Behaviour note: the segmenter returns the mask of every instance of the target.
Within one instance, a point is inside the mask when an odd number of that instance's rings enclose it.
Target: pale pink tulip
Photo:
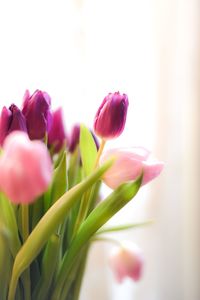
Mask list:
[[[52,174],[52,165],[50,157],[46,147],[41,141],[30,141],[27,134],[19,131],[15,131],[8,135],[4,142],[3,147],[3,153],[0,158],[0,190],[4,192],[12,202],[17,203],[30,203],[34,201],[40,195],[47,190],[49,184],[51,180]]]
[[[109,159],[113,157],[115,158],[114,164],[112,166],[104,175],[103,180],[110,188],[115,189],[121,184],[125,182],[133,181],[139,176],[143,173],[143,177],[142,184],[143,185],[147,183],[156,177],[160,174],[163,168],[163,162],[150,158],[150,152],[144,148],[136,147],[135,148],[125,149],[126,148],[108,150],[102,157],[101,162],[104,162]]]
[[[143,269],[143,264],[144,262],[142,252],[138,246],[131,242],[124,242],[121,247],[116,247],[110,256],[110,264],[111,268],[114,273],[116,279],[120,284],[127,277],[131,278],[132,280],[137,281],[141,278]]]

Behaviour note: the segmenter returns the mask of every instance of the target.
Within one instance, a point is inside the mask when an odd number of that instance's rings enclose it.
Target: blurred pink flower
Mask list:
[[[110,93],[105,97],[96,114],[94,122],[94,131],[96,135],[101,137],[102,138],[106,139],[110,139],[118,137],[122,132],[124,128],[126,120],[128,105],[129,104],[127,95],[125,94],[121,95],[118,91],[114,93]]]
[[[116,159],[113,165],[104,175],[103,180],[110,188],[114,189],[124,182],[133,181],[139,176],[143,173],[143,177],[142,184],[143,185],[147,183],[152,180],[160,174],[164,166],[163,162],[153,159],[149,157],[150,153],[147,149],[136,147],[135,148],[125,149],[126,148],[108,150],[102,157],[101,162],[104,162],[113,156]]]
[[[9,198],[12,202],[17,203],[30,203],[32,202],[47,189],[52,177],[52,165],[50,157],[46,147],[42,142],[38,141],[30,141],[27,134],[19,131],[14,131],[13,133],[9,134],[5,141],[3,145],[3,153],[0,157],[0,190],[4,192]]]
[[[132,280],[137,281],[141,278],[142,274],[143,266],[144,260],[143,262],[143,257],[142,252],[138,246],[131,242],[124,242],[121,247],[116,247],[110,256],[110,264],[112,271],[113,271],[117,281],[120,283],[127,277],[131,278]]]

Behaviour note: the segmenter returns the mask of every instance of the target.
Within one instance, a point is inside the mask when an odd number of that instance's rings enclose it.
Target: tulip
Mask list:
[[[118,137],[122,132],[124,128],[126,120],[128,105],[128,98],[126,94],[121,95],[119,92],[115,92],[117,93],[110,93],[106,96],[98,110],[95,117],[94,124],[94,130],[96,134],[97,135],[106,140]]]
[[[14,104],[12,104],[8,109],[4,106],[1,113],[0,124],[0,145],[3,145],[4,140],[8,134],[15,130],[19,130],[27,132],[26,123],[25,117],[23,115],[19,108]]]
[[[74,125],[72,129],[70,138],[69,143],[69,150],[72,154],[79,143],[80,131],[80,126],[81,125],[77,124],[75,125]]]
[[[104,175],[103,180],[110,188],[115,189],[122,183],[135,180],[143,173],[142,186],[152,180],[160,174],[164,166],[163,162],[150,158],[150,152],[143,148],[137,147],[129,149],[115,149],[109,150],[102,156],[101,163],[113,157],[115,158],[114,164],[111,167]]]
[[[41,141],[30,141],[27,134],[19,131],[15,131],[8,135],[4,142],[3,149],[3,153],[0,157],[0,190],[4,192],[13,203],[23,203],[25,204],[33,202],[36,198],[46,191],[51,180],[52,174],[52,165],[50,157],[46,147]]]
[[[128,277],[134,281],[138,281],[141,277],[142,276],[143,264],[143,256],[141,251],[139,247],[136,245],[130,242],[124,242],[121,247],[116,247],[110,256],[110,264],[111,268],[113,271],[117,281],[120,283],[127,277]]]
[[[67,137],[66,135],[63,121],[62,110],[60,107],[59,109],[58,109],[52,113],[52,123],[51,128],[48,134],[48,145],[54,147],[54,151],[55,153],[59,152],[61,148],[62,148],[66,141]]]
[[[30,139],[42,139],[46,136],[44,135],[49,131],[51,124],[52,116],[50,110],[51,100],[49,95],[45,92],[39,91],[41,90],[36,90],[32,96],[31,97],[28,91],[25,92],[24,99],[23,107],[22,111],[26,119],[27,128]]]

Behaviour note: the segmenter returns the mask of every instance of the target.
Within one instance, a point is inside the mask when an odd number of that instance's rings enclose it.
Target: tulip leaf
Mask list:
[[[54,171],[52,183],[51,200],[52,203],[56,202],[66,191],[67,189],[67,177],[66,158],[66,152],[63,152],[62,159],[61,157],[60,162],[56,169]]]
[[[16,254],[21,246],[21,244],[18,233],[18,229],[16,220],[15,213],[13,207],[11,203],[6,197],[6,196],[1,193],[0,196],[0,217],[3,221],[5,225],[9,231],[10,235],[9,237],[10,245],[10,249],[13,257],[15,257]]]
[[[116,232],[122,231],[130,229],[134,229],[142,227],[149,225],[150,225],[154,222],[152,220],[148,220],[148,221],[137,223],[126,224],[117,226],[114,226],[104,227],[99,230],[98,230],[96,234],[103,234],[107,233]]]
[[[51,285],[53,278],[58,262],[60,239],[59,235],[55,234],[53,234],[50,238],[45,249],[42,261],[41,270],[42,272],[40,280],[39,280],[35,290],[34,289],[33,299],[37,299],[38,300],[42,299],[44,300],[49,298],[47,298],[49,291],[49,289]]]
[[[90,131],[86,126],[82,125],[81,124],[80,131],[80,147],[81,157],[83,168],[86,177],[87,176],[91,174],[91,173],[94,169],[97,156],[97,150],[95,142],[93,137]]]
[[[97,169],[89,176],[80,183],[72,188],[67,192],[58,200],[54,203],[40,220],[31,233],[17,254],[14,262],[11,279],[9,291],[8,300],[14,300],[16,288],[19,277],[22,273],[31,263],[40,252],[43,247],[50,237],[64,220],[75,203],[79,200],[81,195],[91,187],[94,183],[98,181],[107,170],[112,166],[113,160],[110,160]]]
[[[11,254],[9,250],[10,246],[10,242],[9,237],[10,239],[10,234],[7,228],[2,224],[0,224],[0,272],[1,276],[0,285],[0,292],[1,298],[2,300],[6,300],[7,296],[7,292],[9,284],[9,279],[11,271]]]
[[[65,255],[57,278],[57,282],[55,287],[55,291],[51,299],[51,300],[62,299],[61,295],[63,294],[65,297],[65,290],[64,283],[65,283],[78,254],[82,248],[90,239],[97,231],[100,228],[114,215],[132,199],[137,193],[141,185],[142,179],[141,175],[136,181],[123,184],[118,188],[114,191],[103,201],[95,208],[81,225],[68,251]]]

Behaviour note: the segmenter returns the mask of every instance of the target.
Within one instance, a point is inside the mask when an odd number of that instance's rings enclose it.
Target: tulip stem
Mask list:
[[[22,204],[21,209],[22,207],[22,232],[23,242],[25,242],[28,237],[29,233],[29,212],[28,205],[26,204]]]
[[[23,242],[25,242],[29,235],[29,208],[27,204],[22,204],[21,209],[22,207],[22,234]],[[27,268],[24,273],[25,278],[24,285],[24,292],[25,298],[26,300],[30,300],[31,298],[30,289],[31,291],[30,280],[30,272],[29,268]]]
[[[105,146],[106,142],[106,140],[104,139],[102,139],[99,149],[97,155],[95,164],[95,168],[98,166],[99,160]]]

